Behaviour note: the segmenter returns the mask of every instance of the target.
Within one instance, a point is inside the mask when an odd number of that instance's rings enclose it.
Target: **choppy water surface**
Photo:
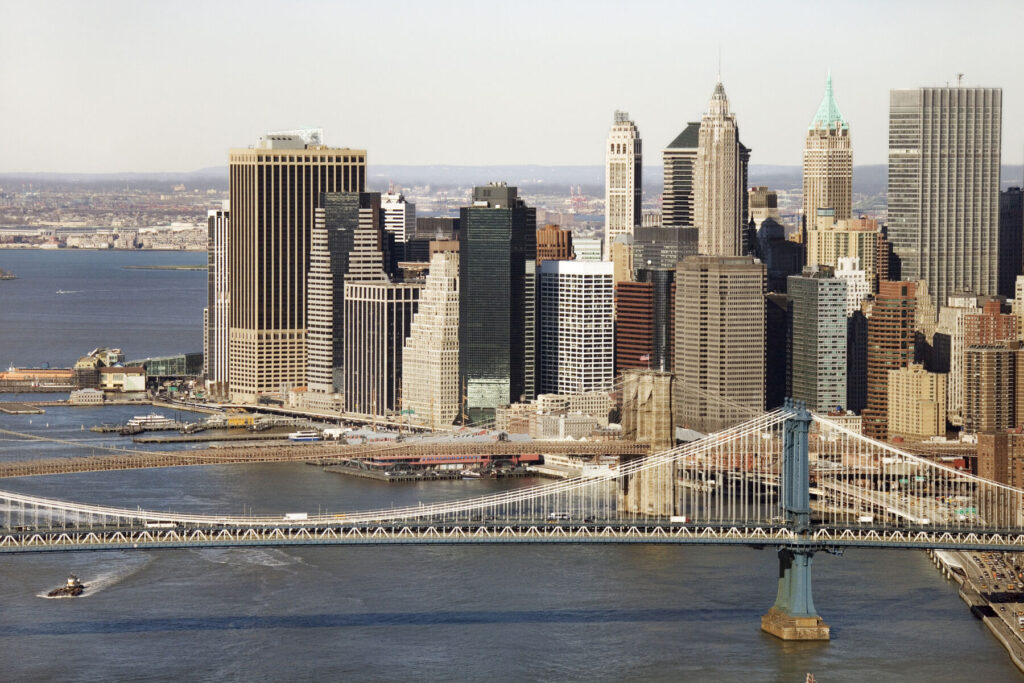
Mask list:
[[[674,680],[801,681],[809,671],[820,681],[997,681],[1019,677],[1003,651],[921,552],[853,551],[842,557],[815,556],[815,602],[835,634],[831,643],[783,643],[759,632],[759,619],[774,600],[777,563],[773,550],[692,547],[510,545],[487,547],[393,547],[246,549],[0,555],[0,679],[7,680],[450,680]],[[351,509],[427,502],[534,483],[527,480],[390,484],[351,478],[292,463],[109,472],[0,481],[2,488],[105,504],[237,514]],[[37,416],[0,416],[0,429],[58,434],[61,438],[126,443],[121,437],[96,435],[81,429],[99,421],[117,422],[143,411],[133,408],[56,408]],[[85,345],[62,339],[11,347],[15,334],[0,325],[0,353],[51,360]],[[83,454],[89,448],[22,443],[0,437],[0,459]],[[140,304],[134,322],[106,332],[125,348],[159,348],[134,339],[136,331],[166,324]],[[63,582],[72,571],[90,586],[81,599],[45,599],[45,593]],[[54,324],[0,294],[0,313],[44,327]],[[151,263],[151,254],[130,254],[130,262]],[[0,260],[0,267],[18,272],[20,266]]]

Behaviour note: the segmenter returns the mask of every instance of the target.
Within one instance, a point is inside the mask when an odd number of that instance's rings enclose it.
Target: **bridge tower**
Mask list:
[[[811,565],[814,552],[819,548],[808,545],[781,546],[778,553],[780,565],[777,597],[773,606],[762,618],[761,629],[783,640],[830,640],[830,629],[817,614],[813,603],[811,583]],[[784,424],[782,490],[782,505],[789,526],[797,535],[807,538],[810,530],[809,458],[808,431],[813,418],[803,402],[786,399],[785,407],[795,412]]]

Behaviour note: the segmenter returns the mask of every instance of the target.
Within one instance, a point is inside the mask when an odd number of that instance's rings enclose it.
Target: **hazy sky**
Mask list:
[[[0,171],[185,171],[226,164],[228,148],[248,146],[265,130],[323,126],[327,144],[368,149],[370,164],[603,164],[603,145],[615,109],[626,109],[639,126],[646,148],[646,163],[661,164],[660,151],[690,120],[698,119],[712,93],[721,48],[723,81],[754,164],[799,164],[805,130],[821,99],[826,71],[831,66],[838,105],[850,123],[856,164],[886,162],[888,89],[944,84],[963,71],[966,84],[1004,87],[1003,163],[1020,164],[1024,155],[1024,0],[991,1],[645,2],[641,1],[387,2],[66,2],[0,0]]]

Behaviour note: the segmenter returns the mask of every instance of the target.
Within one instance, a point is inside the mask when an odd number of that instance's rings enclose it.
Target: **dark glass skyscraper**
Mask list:
[[[466,407],[472,419],[491,415],[496,407],[525,398],[532,399],[535,393],[536,249],[536,211],[517,197],[517,188],[499,184],[474,188],[473,205],[460,210],[460,309],[459,332],[460,354],[460,382],[466,396]]]
[[[1016,277],[1022,273],[1022,249],[1024,249],[1024,193],[1020,187],[1012,187],[1000,193],[999,238],[998,294],[1014,299]]]

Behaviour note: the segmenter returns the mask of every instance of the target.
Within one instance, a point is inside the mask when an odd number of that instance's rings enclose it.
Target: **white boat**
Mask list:
[[[301,430],[299,431],[287,434],[290,441],[321,441],[321,436],[316,430]]]
[[[177,429],[179,425],[175,420],[163,416],[159,414],[152,413],[142,416],[135,416],[125,424],[129,427],[137,427],[148,430],[156,430]]]

